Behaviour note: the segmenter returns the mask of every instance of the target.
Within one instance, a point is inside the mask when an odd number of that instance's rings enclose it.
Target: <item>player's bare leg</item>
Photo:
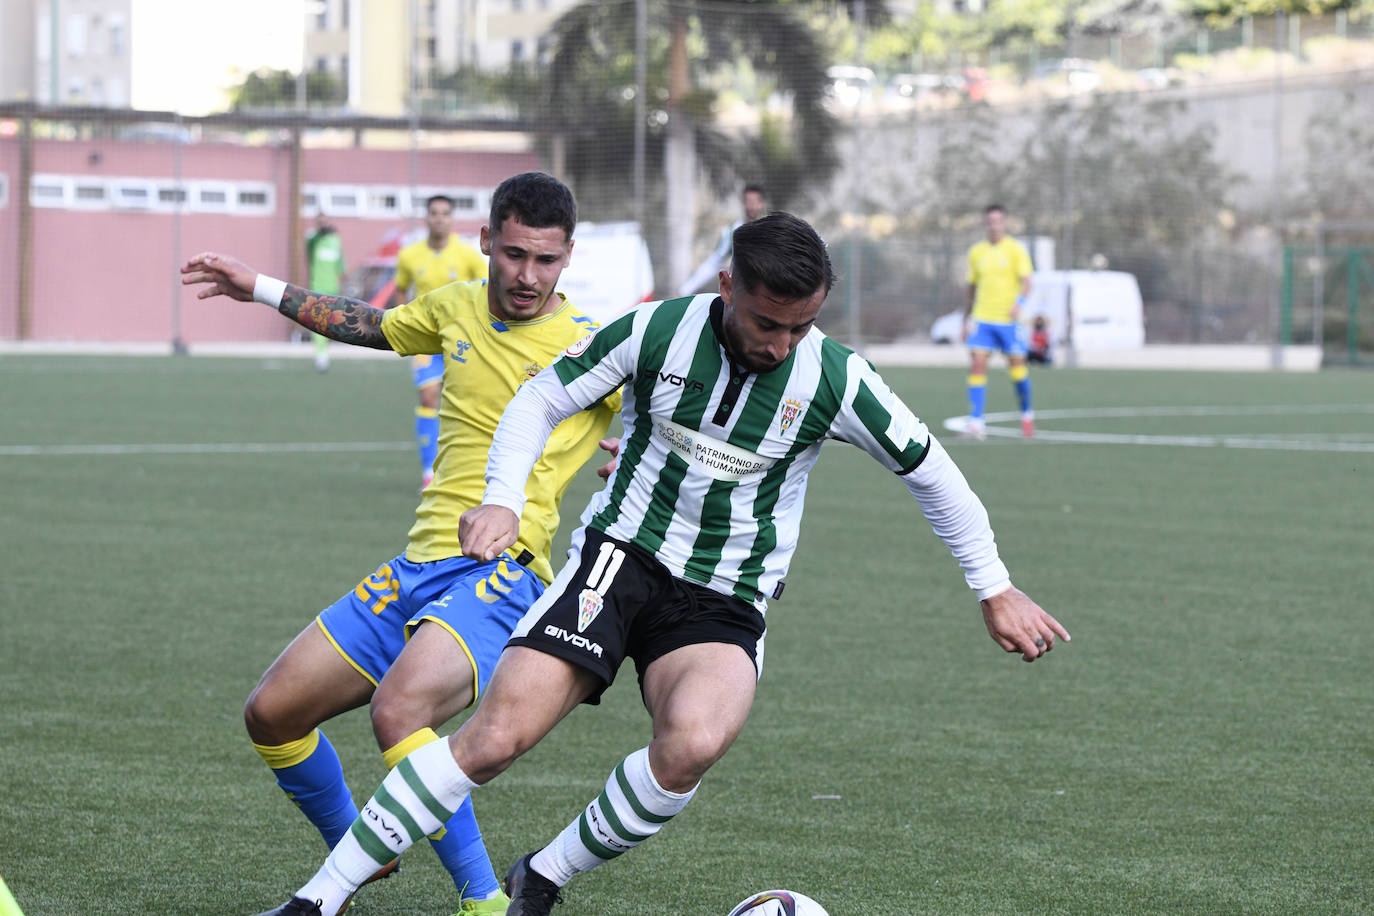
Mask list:
[[[342,836],[357,813],[333,747],[317,726],[341,713],[368,703],[374,685],[343,658],[314,621],[299,634],[266,671],[245,704],[243,719],[255,748],[275,774],[279,786],[316,827],[330,847]]]
[[[710,643],[682,647],[650,663],[644,677],[644,700],[653,720],[653,738],[648,747],[630,754],[612,773],[603,792],[549,846],[518,861],[507,874],[507,889],[513,899],[511,913],[541,915],[548,912],[561,887],[576,875],[596,867],[628,851],[654,835],[689,802],[702,776],[729,748],[742,730],[751,708],[757,680],[755,665],[744,650],[734,644]]]
[[[742,730],[751,709],[757,682],[756,666],[741,647],[723,642],[685,646],[654,661],[646,672],[644,690],[646,705],[653,720],[654,736],[649,746],[649,761],[656,782],[671,792],[688,792],[696,786],[708,768],[723,756]]]
[[[435,740],[411,752],[392,770],[330,854],[320,871],[275,913],[310,912],[311,906],[323,913],[335,913],[373,872],[393,861],[420,838],[438,830],[466,800],[474,787],[494,777],[534,744],[586,697],[598,681],[590,672],[531,649],[515,647],[505,650],[476,712],[451,738]],[[464,770],[467,765],[481,776],[474,777]]]
[[[419,625],[377,688],[370,705],[373,729],[388,768],[393,768],[412,751],[439,738],[434,730],[472,704],[477,681],[473,663],[455,636],[444,625],[426,620]],[[469,799],[429,838],[435,852],[453,880],[465,913],[504,913],[509,902],[501,891]]]

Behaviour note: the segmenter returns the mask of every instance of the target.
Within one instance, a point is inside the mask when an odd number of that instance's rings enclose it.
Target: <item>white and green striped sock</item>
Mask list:
[[[375,794],[362,808],[347,833],[332,850],[320,871],[295,894],[305,899],[322,901],[321,910],[325,913],[335,913],[360,885],[417,841],[436,831],[448,820],[476,786],[454,761],[446,739],[441,738],[414,750],[389,773]]]
[[[592,869],[628,851],[658,832],[665,823],[686,807],[696,789],[683,794],[672,793],[662,788],[653,776],[648,759],[648,748],[635,751],[617,766],[599,797],[551,843],[533,857],[531,864],[535,871],[562,887],[576,875]]]

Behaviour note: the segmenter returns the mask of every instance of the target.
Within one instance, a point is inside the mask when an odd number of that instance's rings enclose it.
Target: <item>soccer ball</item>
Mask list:
[[[727,916],[828,916],[827,911],[817,902],[804,894],[787,890],[772,890],[754,894],[737,904]]]

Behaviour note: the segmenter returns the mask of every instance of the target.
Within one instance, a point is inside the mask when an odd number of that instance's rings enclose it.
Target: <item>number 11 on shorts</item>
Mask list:
[[[610,587],[624,559],[624,551],[611,542],[603,542],[600,546],[598,555],[588,575],[586,586],[579,594],[578,632],[583,632],[601,611],[603,604],[603,597]]]

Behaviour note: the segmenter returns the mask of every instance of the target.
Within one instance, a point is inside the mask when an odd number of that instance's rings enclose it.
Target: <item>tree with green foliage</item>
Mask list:
[[[1281,12],[1290,14],[1319,15],[1342,11],[1359,16],[1374,15],[1374,3],[1369,0],[1181,0],[1186,15],[1215,27],[1228,27],[1245,16],[1269,17]]]
[[[763,183],[774,206],[786,207],[806,185],[827,180],[839,163],[835,153],[836,121],[826,106],[828,48],[807,16],[808,5],[788,2],[724,2],[717,0],[648,0],[646,165],[648,188],[664,188],[662,202],[651,198],[649,234],[665,236],[678,261],[655,259],[663,263],[682,263],[683,231],[689,246],[691,201],[682,199],[684,184],[660,177],[702,172],[718,195],[733,196],[746,181]],[[553,27],[554,52],[542,79],[542,93],[527,113],[561,141],[568,175],[581,196],[620,202],[619,216],[630,216],[634,202],[628,191],[635,130],[635,4],[587,3],[572,7]],[[750,93],[749,104],[771,110],[752,125],[725,128],[716,121],[717,107],[733,100],[740,84]],[[664,214],[662,225],[652,225],[658,210]],[[769,105],[785,99],[781,109]]]
[[[249,74],[241,85],[231,91],[233,111],[262,109],[290,109],[298,106],[298,75],[290,71],[264,68]],[[305,101],[308,106],[337,106],[346,102],[346,93],[340,80],[331,73],[312,70],[305,73]]]
[[[1352,89],[1346,92],[1344,105],[1318,111],[1309,119],[1304,134],[1307,150],[1305,188],[1301,199],[1293,202],[1293,212],[1308,214],[1323,220],[1369,221],[1374,209],[1374,125],[1368,117],[1353,114],[1370,111],[1371,93]]]

